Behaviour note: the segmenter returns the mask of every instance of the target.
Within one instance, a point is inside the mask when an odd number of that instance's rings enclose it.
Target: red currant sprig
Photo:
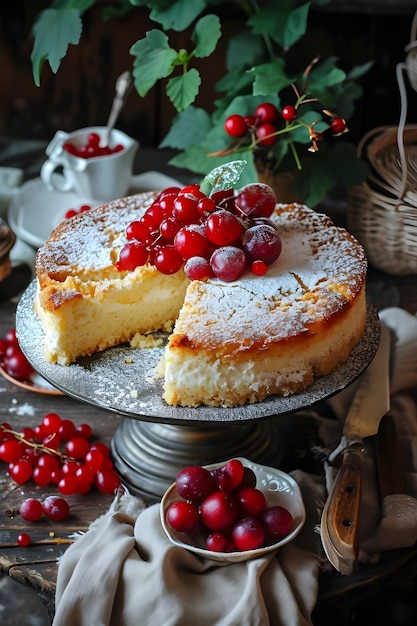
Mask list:
[[[162,191],[140,218],[130,223],[126,229],[127,242],[121,249],[114,265],[119,272],[131,271],[148,263],[155,266],[161,273],[172,274],[183,268],[189,280],[203,280],[212,276],[228,281],[237,280],[253,261],[262,261],[264,265],[258,267],[259,271],[252,272],[259,277],[281,254],[281,241],[276,230],[267,220],[275,209],[276,197],[271,187],[261,182],[247,185],[237,192],[231,190],[216,192],[208,197],[202,192],[199,185],[189,185],[183,188],[169,188]],[[253,226],[257,227],[258,240],[248,244],[245,234]]]
[[[86,493],[94,486],[104,493],[113,494],[120,486],[120,479],[113,467],[108,446],[101,442],[89,442],[93,429],[87,424],[76,425],[70,420],[64,420],[56,414],[52,413],[46,415],[41,423],[33,429],[26,428],[19,432],[13,430],[9,423],[0,423],[0,460],[8,464],[9,475],[17,484],[22,484],[31,479],[40,487],[45,487],[54,483],[61,494]]]

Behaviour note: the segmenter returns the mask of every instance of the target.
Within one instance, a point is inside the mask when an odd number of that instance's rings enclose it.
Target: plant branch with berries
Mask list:
[[[204,88],[204,77],[201,72],[201,59],[212,58],[216,63],[223,62],[215,54],[222,39],[222,18],[224,10],[218,0],[124,0],[115,5],[105,5],[102,12],[105,19],[124,17],[137,7],[149,9],[149,17],[158,26],[143,34],[131,48],[134,82],[138,94],[143,98],[160,82],[177,114],[167,135],[161,143],[162,148],[173,148],[179,152],[170,163],[203,175],[228,161],[235,152],[248,163],[240,182],[242,186],[260,179],[260,171],[289,172],[293,175],[294,193],[313,207],[334,187],[356,185],[368,175],[367,165],[357,157],[355,146],[337,136],[344,134],[362,90],[358,80],[371,68],[369,62],[348,71],[342,70],[336,57],[322,58],[314,52],[313,60],[304,58],[304,43],[308,34],[310,10],[315,6],[328,4],[331,0],[250,0],[237,0],[227,4],[236,14],[241,30],[228,40],[224,57],[225,73],[215,86],[219,96],[208,111],[195,105],[198,95]],[[82,17],[98,0],[53,0],[51,7],[40,14],[34,26],[34,45],[31,58],[35,83],[39,85],[43,66],[47,60],[53,72],[57,71],[69,45],[79,43],[83,28]],[[234,116],[252,119],[259,105],[274,106],[285,125],[269,127],[256,120],[246,125],[237,141],[231,144],[225,123]],[[177,50],[172,43],[171,31],[183,32],[182,47]]]

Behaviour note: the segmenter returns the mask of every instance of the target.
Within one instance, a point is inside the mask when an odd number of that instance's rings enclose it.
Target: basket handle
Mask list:
[[[397,132],[397,141],[402,171],[400,200],[402,200],[405,194],[408,176],[408,167],[404,144],[404,131],[406,123],[407,113],[407,93],[404,78],[404,71],[407,73],[409,81],[413,89],[417,92],[417,11],[416,11],[413,18],[410,37],[410,43],[406,46],[405,51],[407,54],[405,63],[398,63],[396,67],[396,73],[398,86],[400,94],[401,109],[399,122]]]

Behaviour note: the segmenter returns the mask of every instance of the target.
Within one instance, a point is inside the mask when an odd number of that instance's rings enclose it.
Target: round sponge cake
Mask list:
[[[272,394],[289,395],[306,389],[316,377],[328,374],[344,362],[363,335],[366,319],[365,291],[367,263],[363,248],[346,230],[335,226],[328,217],[299,204],[277,205],[271,219],[278,230],[282,243],[282,253],[263,277],[255,276],[248,271],[236,281],[226,282],[213,278],[202,281],[189,281],[183,270],[167,276],[148,264],[131,271],[117,271],[114,264],[125,241],[125,227],[141,216],[151,204],[155,194],[146,193],[118,200],[81,214],[60,224],[37,253],[36,269],[38,288],[35,306],[45,332],[45,359],[65,366],[81,357],[131,340],[135,336],[173,327],[159,371],[164,378],[164,398],[168,404],[187,406],[235,406],[259,401]]]

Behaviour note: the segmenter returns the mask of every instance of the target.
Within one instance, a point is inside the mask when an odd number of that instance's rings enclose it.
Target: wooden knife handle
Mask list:
[[[359,520],[361,481],[361,462],[364,449],[361,443],[350,444],[344,451],[342,465],[336,476],[322,513],[320,534],[323,546],[327,556],[337,570],[346,575],[351,575],[354,571],[357,562],[359,549]]]

